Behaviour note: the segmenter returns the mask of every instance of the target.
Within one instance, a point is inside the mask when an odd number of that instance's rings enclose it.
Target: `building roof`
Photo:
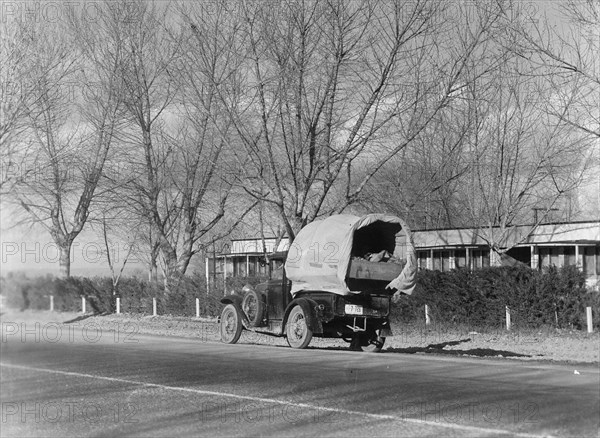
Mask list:
[[[521,245],[567,243],[600,243],[600,221],[590,221],[586,222],[579,222],[546,224],[540,225],[532,231],[532,225],[515,226],[506,230],[505,241],[511,245]],[[462,228],[464,229],[446,229],[413,231],[414,241],[416,248],[483,246],[488,244],[484,238],[486,230],[471,228],[473,229]],[[496,227],[493,231],[500,231],[500,227]]]
[[[277,242],[277,238],[273,237],[271,238],[264,238],[264,244],[265,248],[263,248],[263,241],[261,238],[245,239],[232,239],[230,251],[228,255],[245,254],[253,253],[258,254],[262,254],[266,248],[267,253],[286,251],[289,246],[289,239],[286,237],[282,238],[276,249],[274,244]]]
[[[566,244],[600,244],[600,221],[587,221],[583,222],[569,222],[545,224],[540,225],[532,232],[532,225],[521,225],[512,227],[506,230],[505,241],[512,246]],[[413,231],[414,244],[416,249],[455,247],[464,247],[487,246],[487,242],[483,237],[486,230],[471,228],[459,228],[455,229],[440,229]],[[229,253],[225,251],[222,255],[234,255],[263,254],[263,242],[261,238],[245,238],[243,239],[232,239]],[[284,237],[275,249],[276,237],[264,238],[267,253],[286,251],[289,247],[289,237]],[[500,227],[495,227],[493,231],[500,231]]]

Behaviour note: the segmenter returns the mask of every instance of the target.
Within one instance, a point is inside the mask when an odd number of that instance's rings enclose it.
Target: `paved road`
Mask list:
[[[60,340],[48,333],[29,333],[24,342],[19,336],[4,336],[1,348],[1,368],[2,436],[256,436],[533,436],[599,436],[599,369],[593,366],[570,366],[499,360],[456,358],[388,353],[375,354],[323,349],[292,350],[286,347],[251,345],[227,345],[193,340],[136,335],[132,340],[106,333],[81,339],[81,333],[63,334]]]

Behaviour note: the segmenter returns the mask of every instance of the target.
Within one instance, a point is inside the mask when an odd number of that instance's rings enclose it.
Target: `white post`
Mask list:
[[[82,309],[81,311],[84,315],[86,312],[86,299],[83,295],[81,298],[81,307]]]
[[[426,325],[430,325],[431,324],[430,311],[429,307],[426,303],[425,308],[425,317]]]
[[[54,299],[53,295],[50,295],[50,311],[54,311]]]
[[[209,293],[210,283],[209,262],[209,259],[205,254],[205,270],[206,290],[206,294],[208,297]],[[214,268],[214,263],[213,266]]]
[[[507,306],[505,306],[506,318],[506,328],[507,330],[511,330],[511,317],[510,308]]]
[[[119,314],[121,313],[120,302],[120,297],[116,297],[116,313]]]
[[[593,333],[593,328],[592,313],[592,309],[589,305],[587,308],[586,306],[587,331],[589,333]]]
[[[200,302],[199,298],[196,298],[196,318],[199,318],[200,316]]]
[[[153,298],[153,316],[157,316],[157,303],[156,298]]]

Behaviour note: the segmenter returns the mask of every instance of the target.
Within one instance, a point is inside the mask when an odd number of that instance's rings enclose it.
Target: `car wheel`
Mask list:
[[[234,344],[238,341],[241,335],[243,327],[242,326],[242,319],[234,305],[229,304],[223,309],[220,320],[220,329],[221,339],[223,343]]]
[[[262,322],[263,317],[264,313],[264,304],[261,298],[257,292],[253,290],[249,290],[244,297],[242,304],[242,310],[246,315],[251,326],[259,326]]]
[[[362,350],[366,352],[370,352],[374,353],[379,352],[381,351],[384,345],[386,338],[384,337],[379,336],[376,336],[368,338],[366,344],[361,346]]]
[[[308,326],[306,316],[301,306],[297,305],[291,311],[287,319],[286,330],[287,342],[292,348],[301,349],[306,348],[312,339],[313,332]]]

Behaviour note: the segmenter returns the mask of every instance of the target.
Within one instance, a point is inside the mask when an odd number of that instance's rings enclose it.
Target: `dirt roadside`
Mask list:
[[[600,333],[590,333],[552,329],[523,331],[489,330],[484,332],[460,328],[436,327],[421,325],[397,325],[393,326],[395,336],[387,338],[384,352],[465,356],[573,363],[599,364],[600,360]],[[220,338],[216,319],[166,316],[148,316],[136,314],[84,315],[75,312],[21,311],[3,308],[0,315],[2,329],[2,342],[6,342],[9,336],[25,336],[25,340],[33,339],[36,333],[41,341],[52,342],[63,328],[71,330],[79,327],[91,342],[100,335],[118,336],[122,340],[134,340],[138,334],[184,337],[207,342],[218,342]],[[239,343],[251,343],[267,345],[286,345],[285,339],[245,331]],[[310,346],[314,348],[329,348],[336,349],[347,348],[347,343],[341,340],[314,338]]]

